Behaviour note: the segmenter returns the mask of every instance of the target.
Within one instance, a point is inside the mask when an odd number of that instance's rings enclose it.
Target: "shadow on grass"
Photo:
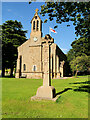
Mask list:
[[[90,81],[84,81],[86,82],[81,82],[69,83],[70,84],[80,84],[80,86],[76,86],[76,88],[72,90],[79,92],[86,92],[90,93]],[[87,85],[82,85],[84,84],[89,84]]]
[[[84,81],[86,82],[81,82],[69,83],[70,84],[90,84],[90,81]]]
[[[73,89],[71,88],[65,88],[63,91],[56,93],[56,96],[61,94],[67,91]]]
[[[57,93],[56,92],[56,96],[64,93],[68,91],[68,90],[72,90],[76,92],[86,92],[90,93],[90,81],[84,81],[86,82],[81,82],[69,83],[70,84],[80,84],[80,86],[74,86],[71,88],[65,88],[64,90]],[[82,85],[84,84],[89,84],[87,85]]]
[[[63,93],[69,90],[72,90],[72,88],[65,88],[63,91],[56,93],[56,97],[57,95],[61,95]],[[59,103],[61,99],[60,100],[61,96],[59,96],[57,100],[56,99],[56,103]]]
[[[90,93],[90,85],[83,85],[79,87],[78,86],[75,90],[74,88],[74,91],[79,92],[86,92]]]

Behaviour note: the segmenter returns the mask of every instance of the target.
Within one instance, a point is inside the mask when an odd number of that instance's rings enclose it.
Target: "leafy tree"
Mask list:
[[[45,16],[45,14],[48,14],[49,18],[50,21],[54,20],[55,18],[57,24],[53,28],[57,28],[58,27],[57,23],[58,24],[61,24],[63,22],[67,22],[72,21],[74,26],[75,26],[75,32],[76,36],[80,35],[80,37],[77,41],[77,38],[76,40],[72,42],[71,47],[72,45],[72,49],[70,49],[70,50],[67,54],[68,60],[70,63],[71,67],[74,72],[75,70],[77,75],[77,70],[81,70],[82,71],[86,69],[86,67],[89,68],[87,67],[89,66],[85,65],[89,62],[87,58],[89,57],[90,52],[88,50],[90,47],[89,41],[90,33],[89,35],[90,29],[90,10],[89,5],[90,7],[90,2],[78,2],[80,3],[76,2],[46,2],[45,4],[41,6],[41,12],[39,12],[43,15],[41,16]],[[43,22],[45,23],[49,20],[47,19]],[[80,66],[81,65],[82,62],[82,70]],[[68,24],[67,27],[69,26]],[[83,57],[84,56],[86,57]],[[87,60],[87,63],[86,62]]]
[[[77,40],[73,41],[71,45],[73,50],[74,55],[75,57],[83,55],[85,55],[89,56],[90,54],[89,47],[90,49],[90,44],[89,39],[88,39],[84,37],[85,38],[80,38]]]
[[[23,27],[20,21],[19,23],[17,20],[13,21],[14,20],[10,20],[6,21],[4,24],[3,22],[2,29],[0,29],[0,32],[2,36],[2,76],[4,76],[5,70],[5,68],[10,68],[11,70],[11,77],[13,74],[13,69],[16,65],[17,55],[17,47],[21,45],[21,44],[27,40],[25,34],[27,31],[22,30]]]
[[[78,36],[79,35],[82,37],[87,37],[88,39],[89,35],[90,27],[89,21],[90,23],[90,10],[89,5],[90,7],[90,2],[78,2],[80,3],[76,2],[46,2],[45,4],[41,6],[41,12],[39,12],[43,15],[41,16],[45,16],[45,14],[49,14],[48,15],[51,22],[55,17],[56,19],[56,23],[62,24],[60,23],[65,22],[73,21],[73,24],[75,27],[76,32],[74,33]],[[57,28],[57,24],[56,26],[53,28]],[[47,19],[44,21],[47,22]],[[68,24],[67,26],[69,26]]]
[[[80,38],[77,40],[73,41],[71,45],[72,47],[73,48],[69,50],[67,54],[67,57],[69,62],[74,58],[78,56],[86,55],[89,56],[90,54],[89,48],[90,46],[89,39],[85,38]]]
[[[90,55],[89,57],[90,53],[89,50],[88,50],[90,46],[89,42],[87,38],[80,38],[77,40],[73,41],[71,45],[72,47],[73,48],[69,50],[67,54],[67,58],[71,66],[71,68],[73,73],[73,75],[75,70],[77,75],[78,68],[79,67],[80,70],[80,71],[84,72],[85,71],[83,70],[88,71],[90,72],[89,68],[88,68],[89,65],[90,67],[89,58],[90,60]],[[81,67],[78,66],[82,66],[81,65],[82,62],[83,66],[82,69],[80,69]],[[88,67],[87,68],[88,69],[84,68],[84,67]]]
[[[75,58],[75,53],[73,49],[70,49],[66,55],[67,57],[68,62],[69,62]]]
[[[85,72],[86,71],[90,71],[90,56],[85,55],[83,56],[79,56],[70,61],[71,68],[73,72],[76,71],[75,76],[76,78],[77,76],[77,72],[80,71]]]

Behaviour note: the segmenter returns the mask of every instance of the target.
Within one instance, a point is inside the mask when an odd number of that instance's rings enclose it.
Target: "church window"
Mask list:
[[[35,21],[33,21],[33,30],[35,30]]]
[[[39,21],[37,19],[37,32],[39,28]]]
[[[26,65],[24,63],[24,72],[26,69]]]
[[[36,65],[33,66],[33,71],[36,71]]]
[[[37,16],[35,16],[35,19],[37,19]]]

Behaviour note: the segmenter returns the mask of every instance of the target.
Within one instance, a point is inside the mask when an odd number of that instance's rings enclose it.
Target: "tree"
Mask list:
[[[72,47],[73,48],[69,50],[67,54],[67,58],[69,62],[74,58],[78,56],[86,55],[89,56],[90,54],[89,48],[90,46],[89,39],[85,38],[80,38],[77,40],[73,41],[71,45]]]
[[[61,24],[63,22],[67,22],[72,21],[74,26],[75,26],[75,32],[76,36],[80,35],[80,37],[77,41],[77,38],[76,40],[72,42],[71,47],[72,45],[72,49],[70,49],[70,50],[67,54],[68,60],[70,63],[71,67],[73,71],[76,71],[76,75],[79,68],[82,72],[84,69],[85,68],[80,69],[81,62],[84,65],[81,65],[88,68],[89,67],[85,65],[87,64],[86,61],[87,56],[89,58],[90,51],[89,53],[88,50],[90,47],[89,41],[90,33],[89,35],[90,31],[90,10],[89,5],[90,7],[90,2],[46,2],[45,4],[41,6],[41,12],[39,12],[43,15],[41,16],[45,16],[45,14],[48,14],[49,18],[50,21],[54,20],[55,17],[55,19],[57,24]],[[54,28],[57,28],[58,26],[59,25],[55,25]],[[47,18],[44,22],[44,23],[47,22],[48,19]],[[87,61],[88,62],[89,62],[88,58]],[[85,58],[83,57],[84,55],[85,57]],[[69,26],[68,24],[67,27]]]
[[[39,12],[43,15],[41,16],[45,16],[46,12],[48,15],[51,22],[55,17],[56,19],[56,23],[62,24],[60,23],[65,22],[73,21],[73,24],[75,27],[76,32],[74,33],[78,36],[79,35],[82,37],[89,38],[90,24],[89,25],[90,21],[90,12],[89,10],[90,2],[78,2],[80,3],[76,2],[46,2],[45,4],[41,6],[41,12]],[[53,28],[57,28],[57,24],[56,26]],[[47,22],[47,19],[44,21]],[[67,26],[69,26],[68,24]]]
[[[0,29],[0,32],[2,36],[2,76],[4,76],[5,70],[5,68],[9,68],[11,69],[11,73],[10,76],[14,75],[13,74],[13,69],[16,65],[17,55],[17,47],[21,45],[21,44],[27,40],[25,34],[27,31],[22,30],[23,27],[20,21],[19,23],[17,20],[13,21],[11,20],[6,21],[4,24],[3,22],[2,29]]]
[[[89,56],[90,54],[89,47],[90,49],[90,44],[89,39],[84,37],[85,38],[80,38],[77,40],[73,41],[71,45],[73,50],[74,55],[75,57],[83,55],[85,55]]]
[[[73,49],[70,49],[66,55],[67,57],[67,61],[69,62],[75,58],[75,53]]]
[[[67,54],[67,58],[69,62],[72,69],[73,75],[75,70],[77,75],[78,68],[76,67],[82,65],[80,64],[82,63],[84,67],[87,67],[87,70],[86,68],[84,69],[80,69],[80,71],[84,72],[84,70],[88,72],[89,71],[90,71],[88,67],[89,65],[90,67],[89,58],[90,60],[90,55],[89,57],[90,53],[89,50],[88,50],[90,46],[89,42],[87,38],[80,38],[77,40],[73,41],[71,45],[72,47],[73,48],[69,50]],[[81,63],[79,61],[81,60]],[[87,64],[88,62],[88,66]]]
[[[75,76],[76,78],[77,76],[77,72],[80,71],[85,72],[86,71],[90,71],[90,56],[85,55],[83,56],[79,56],[70,61],[71,68],[73,72],[76,71]]]

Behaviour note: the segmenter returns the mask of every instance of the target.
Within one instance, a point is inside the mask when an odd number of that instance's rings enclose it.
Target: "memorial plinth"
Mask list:
[[[50,59],[50,42],[51,41],[47,40],[46,41],[44,44],[43,50],[45,51],[43,51],[44,57],[44,70],[43,68],[44,75],[43,82],[43,86],[40,86],[37,90],[36,96],[31,97],[31,100],[40,99],[46,99],[55,101],[57,98],[55,98],[55,88],[52,86],[51,85],[50,70],[50,61],[49,63]]]

